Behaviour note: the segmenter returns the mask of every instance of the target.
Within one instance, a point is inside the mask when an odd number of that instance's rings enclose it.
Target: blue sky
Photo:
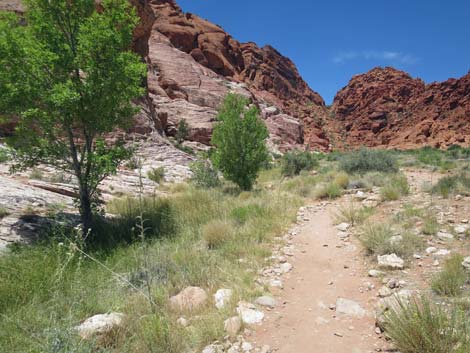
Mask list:
[[[338,90],[345,86],[353,75],[365,72],[376,66],[392,66],[407,71],[414,77],[419,77],[428,82],[445,80],[450,77],[459,77],[470,71],[470,0],[328,0],[324,1],[306,0],[287,1],[283,0],[176,0],[185,12],[192,12],[221,26],[236,39],[243,42],[253,41],[260,45],[270,44],[294,61],[303,77],[315,91],[319,92],[329,105]]]

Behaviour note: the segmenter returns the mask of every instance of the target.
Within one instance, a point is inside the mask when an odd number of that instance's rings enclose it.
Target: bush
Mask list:
[[[232,237],[233,233],[233,228],[230,223],[220,220],[213,220],[203,226],[202,230],[202,234],[203,238],[209,249],[215,249],[219,247]]]
[[[363,233],[360,237],[361,242],[370,253],[377,255],[385,255],[394,253],[399,256],[405,258],[413,255],[414,251],[423,247],[423,240],[414,234],[409,232],[405,232],[399,235],[395,235],[395,233],[389,224],[368,224],[363,228]]]
[[[330,182],[321,184],[316,188],[315,193],[315,197],[321,199],[326,199],[324,198],[333,199],[340,197],[342,194],[342,188],[337,184],[333,182]]]
[[[422,220],[423,224],[422,223],[421,231],[426,235],[436,235],[439,230],[439,224],[435,215],[429,214],[428,214],[424,216]]]
[[[468,173],[462,172],[461,174],[452,176],[447,176],[440,179],[437,184],[432,187],[431,192],[437,194],[441,195],[443,197],[447,198],[451,194],[456,193],[460,193],[470,195],[470,177]]]
[[[221,184],[217,171],[213,168],[212,164],[208,161],[203,160],[199,160],[194,162],[190,165],[190,169],[193,174],[191,180],[196,186],[203,188],[212,188],[220,186]]]
[[[0,146],[0,163],[4,163],[10,160],[10,156],[7,149]]]
[[[165,170],[164,167],[160,167],[156,168],[153,168],[147,172],[147,177],[152,181],[158,184],[159,184],[163,181],[164,181],[165,174]]]
[[[178,124],[176,135],[176,138],[178,145],[181,145],[188,136],[189,134],[189,127],[185,119],[181,119]]]
[[[355,173],[363,174],[370,171],[387,172],[392,172],[394,173],[398,171],[398,165],[395,157],[389,151],[379,150],[371,150],[363,148],[357,151],[349,153],[341,157],[340,158],[340,168],[350,174]]]
[[[249,101],[240,95],[229,94],[225,99],[217,117],[218,123],[213,130],[212,142],[216,149],[212,156],[214,164],[223,174],[225,178],[234,182],[243,190],[251,190],[256,180],[258,174],[263,164],[268,159],[268,153],[265,141],[269,134],[265,124],[258,118],[258,111],[256,107],[247,108]]]
[[[386,333],[392,340],[399,351],[403,353],[467,353],[470,342],[470,329],[464,312],[454,306],[447,310],[444,307],[432,304],[429,300],[423,297],[421,300],[414,300],[410,304],[400,303],[396,309],[389,312],[386,318],[387,322],[385,328]]]
[[[349,183],[349,177],[347,173],[341,172],[334,176],[333,183],[339,186],[340,188],[345,189],[348,187]]]
[[[257,204],[248,204],[250,205],[238,207],[232,210],[231,215],[231,216],[235,221],[238,225],[242,225],[246,223],[250,218],[253,218],[258,216],[262,216],[266,214],[266,208],[263,207]]]
[[[381,188],[381,195],[383,200],[389,200],[387,201],[397,200],[401,197],[409,194],[409,185],[407,179],[403,174],[398,176],[394,176],[390,178],[388,184]]]
[[[282,175],[287,176],[292,176],[299,175],[301,171],[305,170],[308,171],[312,170],[314,167],[318,166],[318,162],[315,156],[311,152],[305,151],[292,151],[285,154],[282,159]]]
[[[374,208],[364,207],[358,206],[353,203],[348,203],[350,204],[339,206],[339,212],[336,216],[336,221],[339,223],[345,222],[350,224],[355,225],[363,223],[366,219],[370,217],[374,211]]]
[[[462,265],[463,260],[463,256],[456,254],[451,257],[445,262],[443,270],[434,277],[432,281],[431,287],[437,294],[445,296],[457,296],[461,294],[463,289],[464,284],[468,281],[469,277],[468,274]]]

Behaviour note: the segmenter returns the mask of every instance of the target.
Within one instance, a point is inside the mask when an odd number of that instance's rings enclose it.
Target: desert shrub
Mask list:
[[[451,145],[446,151],[448,156],[453,159],[466,159],[470,158],[470,148],[466,147],[463,147],[459,145]]]
[[[189,126],[186,121],[185,119],[181,119],[178,124],[178,125],[175,137],[177,141],[178,145],[181,145],[188,136],[189,134]]]
[[[30,179],[40,180],[44,180],[44,176],[43,172],[39,169],[35,168],[33,168],[30,173],[29,176]]]
[[[373,214],[374,210],[373,208],[360,206],[353,203],[348,204],[340,206],[336,215],[336,221],[339,223],[345,222],[354,225],[360,224],[362,223]]]
[[[349,183],[349,177],[347,173],[341,172],[337,174],[336,174],[333,180],[333,183],[339,186],[340,188],[345,189],[348,187]]]
[[[202,236],[209,249],[216,249],[222,245],[231,238],[234,232],[232,225],[229,222],[221,220],[213,220],[208,223],[202,227]]]
[[[211,156],[215,166],[222,172],[225,178],[232,181],[236,184],[243,190],[251,190],[255,182],[261,167],[268,157],[268,153],[265,141],[269,134],[264,122],[259,117],[259,113],[256,107],[247,108],[249,101],[240,95],[228,94],[218,114],[217,118],[218,122],[214,129],[212,137],[212,142],[216,148],[214,152]]]
[[[340,164],[339,163],[340,168],[350,174],[356,173],[361,174],[371,171],[386,172],[390,172],[394,173],[398,171],[398,166],[396,158],[392,154],[391,152],[382,150],[371,150],[363,148],[360,150],[346,154],[339,158]]]
[[[431,214],[426,214],[422,219],[423,224],[422,225],[421,229],[423,233],[423,234],[430,235],[436,235],[439,230],[439,224],[435,215]]]
[[[328,182],[320,184],[319,184],[315,190],[315,197],[321,199],[333,199],[337,198],[341,196],[343,191],[341,187],[337,184],[333,182]]]
[[[125,167],[131,170],[134,170],[142,168],[142,163],[139,157],[135,156],[133,156],[125,163]]]
[[[470,177],[468,173],[463,172],[457,175],[447,176],[442,178],[432,187],[431,192],[442,196],[446,198],[450,195],[455,193],[459,193],[466,194],[470,195]]]
[[[301,171],[305,170],[308,171],[312,170],[314,167],[318,166],[318,161],[313,153],[306,151],[292,151],[285,154],[282,159],[282,175],[286,176],[290,176],[299,175]]]
[[[10,156],[7,149],[0,146],[0,163],[4,163],[8,161],[10,158]]]
[[[190,169],[193,174],[191,180],[196,186],[203,188],[212,188],[217,187],[221,185],[217,170],[214,169],[212,165],[209,161],[201,160],[197,160],[199,161],[194,162],[190,165]]]
[[[165,174],[165,170],[164,167],[160,167],[156,168],[153,168],[148,171],[147,174],[148,179],[158,184],[159,184],[163,181],[164,181]]]
[[[422,148],[418,151],[417,159],[422,163],[428,165],[435,166],[439,166],[442,164],[443,160],[443,154],[440,150],[430,147],[427,146]]]
[[[433,304],[428,299],[424,298],[414,300],[409,304],[401,302],[398,307],[388,313],[386,327],[386,333],[392,340],[397,350],[403,353],[466,353],[470,344],[470,328],[464,312],[454,306],[449,309]]]
[[[423,242],[420,237],[410,232],[403,232],[402,234],[396,235],[390,224],[367,224],[363,229],[363,233],[360,237],[360,241],[369,252],[375,255],[382,255],[395,253],[397,255],[404,258],[411,256],[414,252],[414,251],[423,247]]]
[[[394,176],[390,178],[387,184],[381,188],[381,193],[382,199],[388,201],[397,200],[401,197],[409,194],[409,185],[407,179],[404,175],[397,175],[399,176]]]
[[[441,272],[438,273],[433,279],[431,285],[432,288],[437,294],[445,296],[457,296],[461,294],[463,289],[464,284],[468,281],[469,277],[467,272],[462,265],[463,260],[463,256],[458,254],[454,254],[453,256],[447,259]]]
[[[9,211],[4,207],[0,206],[0,219],[1,219],[7,216],[8,214],[9,216]]]

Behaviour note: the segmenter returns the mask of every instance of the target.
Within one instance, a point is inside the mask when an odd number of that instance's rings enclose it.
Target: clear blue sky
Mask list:
[[[185,12],[192,12],[221,26],[236,39],[243,42],[253,41],[260,45],[270,44],[294,61],[303,77],[315,91],[319,92],[329,105],[337,91],[345,85],[353,75],[365,72],[376,66],[392,66],[407,71],[414,77],[419,77],[428,82],[445,80],[450,77],[460,77],[470,70],[470,0],[290,0],[176,0]]]

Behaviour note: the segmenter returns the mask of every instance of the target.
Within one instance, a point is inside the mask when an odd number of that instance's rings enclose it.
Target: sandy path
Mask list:
[[[278,292],[277,298],[280,305],[271,312],[264,323],[255,332],[253,338],[258,345],[269,344],[274,351],[282,353],[361,353],[372,352],[384,345],[375,332],[375,321],[373,315],[373,307],[376,300],[376,289],[368,290],[368,283],[373,283],[377,287],[378,283],[367,277],[367,270],[364,263],[364,257],[356,240],[351,237],[351,242],[344,243],[338,236],[338,232],[333,224],[333,216],[337,205],[329,205],[323,208],[317,205],[316,209],[311,211],[308,216],[310,220],[304,225],[300,234],[293,239],[297,251],[294,257],[288,260],[294,265],[294,269],[284,281],[284,290]],[[330,307],[339,297],[353,300],[361,305],[367,312],[367,316],[360,318],[340,314]]]

